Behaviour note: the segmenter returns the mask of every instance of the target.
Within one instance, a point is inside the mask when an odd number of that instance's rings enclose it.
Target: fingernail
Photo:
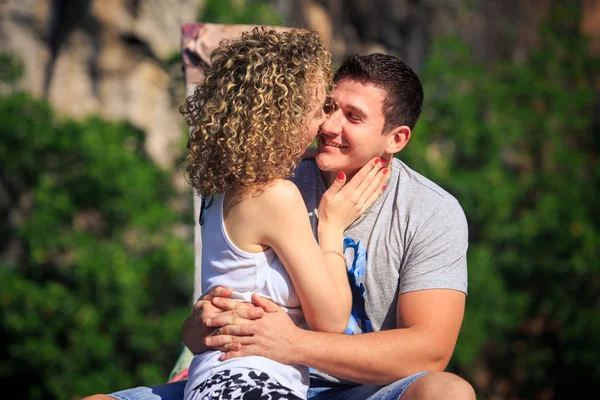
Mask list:
[[[251,325],[248,329],[250,333],[256,333],[256,326],[252,325]]]
[[[382,190],[385,190],[387,186],[388,185],[383,185],[382,188]]]
[[[383,161],[382,160],[380,157],[379,158],[378,156],[375,160],[375,164],[376,164]]]
[[[383,171],[383,175],[386,175],[389,171],[389,169],[385,168]]]
[[[383,159],[381,159],[382,164],[385,165],[388,161],[389,160]]]
[[[338,181],[339,180],[343,180],[345,177],[345,175],[343,171],[340,171],[337,176]]]
[[[205,339],[205,343],[208,347],[209,346],[212,344],[212,338],[209,337]]]
[[[212,324],[212,319],[207,319],[205,323],[207,326],[210,326],[211,322]]]

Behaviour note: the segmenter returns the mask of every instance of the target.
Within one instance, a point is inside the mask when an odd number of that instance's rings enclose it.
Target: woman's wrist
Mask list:
[[[318,228],[318,232],[321,236],[321,234],[326,235],[343,235],[344,229],[345,231],[346,226],[340,226],[335,224],[329,223],[325,220],[319,219]]]
[[[323,251],[328,250],[341,250],[343,246],[343,229],[337,229],[329,227],[318,227],[318,234],[319,242],[320,246]]]
[[[343,261],[345,264],[347,261],[345,254],[341,251],[337,250],[324,250],[322,255],[326,255],[331,254],[335,256],[340,257]]]

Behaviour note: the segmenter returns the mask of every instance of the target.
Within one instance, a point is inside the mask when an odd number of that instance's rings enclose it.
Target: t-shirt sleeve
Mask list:
[[[467,266],[468,226],[464,212],[457,200],[453,198],[445,198],[426,221],[414,231],[408,251],[405,258],[399,282],[399,293],[428,289],[453,289],[467,293]]]

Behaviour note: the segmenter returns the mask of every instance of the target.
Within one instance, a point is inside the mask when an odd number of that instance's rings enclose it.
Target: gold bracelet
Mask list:
[[[331,253],[334,254],[336,254],[341,257],[344,261],[345,264],[346,262],[346,256],[341,251],[333,250],[327,250],[322,253],[323,255]]]

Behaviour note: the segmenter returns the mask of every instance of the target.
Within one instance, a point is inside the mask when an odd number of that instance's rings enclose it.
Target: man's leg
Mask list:
[[[476,400],[476,395],[474,389],[471,384],[462,378],[454,374],[446,372],[430,373],[416,380],[405,392],[401,400],[423,400],[446,399],[469,400]]]
[[[117,392],[106,395],[94,395],[83,398],[82,400],[153,400],[182,400],[184,396],[184,390],[187,382],[186,380],[176,382],[158,386],[150,387],[138,387]]]
[[[187,371],[193,357],[193,354],[183,345],[182,351],[171,372],[168,379],[169,384],[151,387],[138,387],[113,393],[109,395],[101,394],[92,395],[85,397],[81,400],[154,400],[162,399],[167,400],[182,400],[185,386],[187,379]],[[180,383],[175,386],[175,382]]]
[[[421,373],[410,376],[385,386],[368,385],[325,387],[320,387],[318,381],[311,381],[308,399],[313,400],[418,400],[453,399],[462,400],[475,400],[475,392],[469,383],[456,375],[444,372],[433,372],[431,373]]]

